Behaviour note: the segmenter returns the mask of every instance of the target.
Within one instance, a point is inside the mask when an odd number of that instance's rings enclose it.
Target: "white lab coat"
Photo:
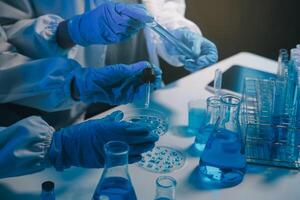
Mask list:
[[[43,120],[39,117],[33,116],[22,120],[16,123],[9,127],[5,128],[1,127],[0,130],[0,171],[0,178],[4,178],[29,174],[40,171],[49,166],[50,166],[50,163],[48,155],[48,150],[50,146],[54,129],[50,126]]]
[[[105,2],[105,0],[22,0],[15,1],[6,0],[0,0],[0,24],[3,29],[0,33],[0,103],[13,102],[18,105],[23,105],[49,112],[60,110],[65,110],[58,113],[43,113],[48,122],[54,119],[50,124],[57,128],[72,123],[85,111],[86,105],[71,100],[68,91],[63,89],[67,87],[65,77],[76,67],[69,63],[71,59],[76,60],[82,67],[99,67],[115,63],[132,63],[142,59],[147,59],[158,66],[158,54],[172,65],[180,65],[177,59],[167,54],[162,43],[157,35],[147,29],[130,40],[126,42],[116,45],[93,45],[86,47],[77,46],[71,49],[65,50],[60,48],[57,44],[55,38],[55,33],[59,22],[95,8],[99,4]],[[200,33],[199,28],[193,23],[184,17],[185,7],[185,0],[122,0],[126,2],[144,3],[148,10],[156,17],[157,21],[167,28],[172,29],[183,27],[189,28],[193,31]],[[1,72],[5,72],[5,78],[1,78]],[[2,111],[9,112],[7,105]],[[38,91],[44,92],[38,95]],[[63,85],[66,87],[56,88]],[[142,51],[147,49],[147,53]],[[53,72],[50,77],[49,72]],[[11,83],[6,81],[11,79]],[[35,93],[31,92],[34,88]],[[15,116],[19,115],[17,112]]]

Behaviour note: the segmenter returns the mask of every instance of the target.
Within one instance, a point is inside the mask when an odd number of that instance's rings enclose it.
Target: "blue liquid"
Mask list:
[[[93,196],[93,199],[95,200],[99,199],[99,196],[103,195],[108,196],[110,200],[137,200],[137,198],[133,187],[131,183],[131,182],[124,178],[120,177],[111,177],[104,179],[101,183],[100,187],[97,188]]]
[[[245,155],[240,138],[239,133],[232,132],[224,129],[219,129],[217,133],[212,133],[206,145],[201,158],[199,168],[199,173],[201,180],[205,182],[207,186],[218,187],[228,187],[236,185],[240,183],[243,179],[244,175],[246,171],[246,162]]]
[[[193,130],[198,131],[199,129],[203,124],[206,116],[206,111],[205,109],[195,108],[191,108],[189,111],[189,117],[188,115],[189,124],[189,128]]]
[[[156,200],[172,200],[170,198],[162,197],[158,198],[154,199]]]
[[[194,146],[196,151],[201,152],[203,151],[208,140],[214,128],[214,125],[208,125],[206,126],[201,129],[200,130],[195,139],[195,141]]]

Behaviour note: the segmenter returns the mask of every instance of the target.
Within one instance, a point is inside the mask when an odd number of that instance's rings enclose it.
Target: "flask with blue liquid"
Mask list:
[[[136,194],[132,184],[128,170],[128,155],[129,147],[126,143],[118,141],[112,141],[104,144],[105,154],[105,167],[101,178],[97,186],[93,196],[93,200],[97,200],[102,199],[100,198],[104,196],[109,199],[116,200],[137,200]]]
[[[200,128],[198,133],[196,136],[194,144],[194,147],[197,153],[201,153],[203,151],[208,139],[213,131],[218,118],[219,118],[220,106],[220,97],[216,96],[212,96],[212,97],[207,98],[207,105],[205,121],[205,125]]]
[[[238,97],[231,95],[225,95],[221,97],[220,117],[206,144],[200,160],[199,169],[199,179],[208,187],[218,188],[229,187],[239,184],[243,179],[246,169],[245,147],[243,142],[241,130],[239,122],[240,99]]]

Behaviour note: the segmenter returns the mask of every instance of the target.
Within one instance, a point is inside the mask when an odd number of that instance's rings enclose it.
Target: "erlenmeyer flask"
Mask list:
[[[112,141],[104,144],[105,154],[105,167],[103,173],[94,193],[93,198],[95,200],[99,200],[101,196],[106,196],[110,199],[115,200],[137,200],[136,195],[133,187],[131,182],[128,170],[128,155],[129,147],[126,143],[118,141]]]
[[[209,138],[202,155],[200,161],[199,170],[199,174],[202,181],[206,182],[206,187],[228,187],[236,185],[240,183],[243,179],[246,169],[246,165],[245,152],[239,121],[240,98],[230,95],[225,95],[221,97],[220,120],[218,120],[214,130]]]
[[[220,106],[220,97],[214,96],[207,98],[207,104],[205,124],[204,126],[200,128],[198,133],[196,136],[194,144],[195,150],[200,153],[201,152],[204,150],[205,145],[207,142],[209,137],[213,131],[218,118],[219,118]]]

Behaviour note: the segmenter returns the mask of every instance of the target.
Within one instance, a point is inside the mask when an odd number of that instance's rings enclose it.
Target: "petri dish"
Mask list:
[[[142,159],[136,165],[148,171],[156,173],[168,173],[181,168],[185,163],[185,156],[183,152],[176,149],[170,147],[164,146],[156,146],[150,151],[146,152],[142,155]],[[163,113],[159,111],[154,109],[144,108],[135,108],[133,109],[123,110],[124,115],[122,120],[134,123],[141,122],[148,124],[151,130],[152,131],[160,136],[164,135],[167,132],[169,123],[168,119]]]
[[[151,131],[159,135],[159,136],[163,135],[167,132],[168,128],[168,123],[169,123],[168,119],[163,113],[159,111],[154,109],[144,108],[137,108],[133,109],[125,110],[123,111],[124,115],[123,120],[126,121],[134,123],[141,122],[145,123],[146,124],[150,126]]]
[[[184,153],[176,149],[164,146],[157,146],[151,151],[144,153],[142,159],[136,164],[140,167],[148,171],[156,173],[169,173],[173,171],[177,170],[183,167],[186,159]]]

